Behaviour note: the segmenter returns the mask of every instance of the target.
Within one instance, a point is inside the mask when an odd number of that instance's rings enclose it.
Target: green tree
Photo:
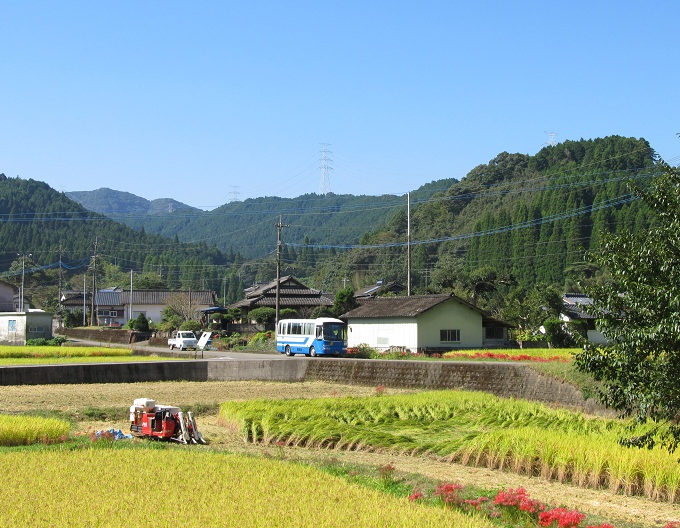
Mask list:
[[[133,319],[128,322],[128,325],[131,329],[142,332],[149,332],[149,321],[143,313],[140,313],[137,318]]]
[[[274,321],[276,315],[276,311],[274,308],[266,307],[262,307],[249,311],[248,318],[255,321],[260,324],[266,324],[270,323]]]
[[[334,304],[331,311],[333,315],[337,317],[357,307],[358,304],[354,295],[354,289],[349,285],[336,293]]]
[[[575,366],[601,382],[600,397],[602,402],[625,416],[634,416],[640,423],[651,419],[655,426],[649,434],[627,441],[632,444],[649,446],[660,442],[672,449],[677,448],[680,437],[680,364],[680,170],[663,164],[663,174],[646,189],[636,190],[654,213],[655,218],[651,229],[645,233],[622,232],[618,234],[607,233],[602,238],[600,251],[588,255],[607,272],[606,281],[585,289],[594,302],[588,311],[597,318],[600,329],[610,344],[606,346],[585,345],[583,351],[576,356]]]

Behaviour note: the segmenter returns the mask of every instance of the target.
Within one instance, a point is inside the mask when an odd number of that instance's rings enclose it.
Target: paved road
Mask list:
[[[171,350],[167,347],[153,347],[148,345],[148,342],[141,342],[132,344],[133,350],[145,353],[151,353],[169,357],[179,357],[189,359],[235,360],[246,360],[250,359],[255,360],[270,359],[290,360],[285,355],[277,352],[245,351],[236,351],[232,350],[226,351],[211,350],[201,351],[191,351],[193,350],[181,351],[176,349]]]
[[[293,359],[287,357],[283,354],[276,352],[250,351],[236,351],[232,350],[226,351],[211,350],[201,351],[195,351],[191,350],[181,351],[176,349],[171,350],[167,347],[149,346],[148,341],[131,344],[133,350],[143,354],[156,354],[160,356],[167,357],[190,359],[234,360],[259,360],[266,359],[270,360],[275,359],[288,360]],[[127,347],[127,344],[100,342],[69,338],[71,342],[89,346],[112,347]],[[305,356],[296,356],[300,358]]]

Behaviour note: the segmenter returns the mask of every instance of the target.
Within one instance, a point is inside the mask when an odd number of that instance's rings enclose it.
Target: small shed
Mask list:
[[[0,345],[26,345],[27,339],[36,339],[41,338],[48,339],[52,339],[52,326],[53,314],[39,310],[25,312],[0,312]]]
[[[455,296],[447,294],[401,297],[381,297],[367,300],[359,306],[340,317],[348,322],[348,347],[352,348],[364,344],[379,350],[398,349],[408,350],[412,352],[432,352],[468,348],[480,348],[484,346],[483,311]]]

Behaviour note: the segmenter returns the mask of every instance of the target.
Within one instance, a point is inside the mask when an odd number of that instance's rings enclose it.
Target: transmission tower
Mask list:
[[[237,190],[240,186],[232,186],[234,185],[230,186],[232,190],[229,192],[230,198],[229,202],[238,201],[238,198],[241,193]]]
[[[321,143],[322,147],[322,153],[321,166],[322,172],[321,179],[320,192],[322,195],[326,195],[331,192],[330,185],[330,173],[333,169],[331,165],[332,161],[328,156],[333,153],[326,148],[330,145],[326,143]]]
[[[548,136],[549,138],[547,144],[549,146],[555,146],[559,143],[556,140],[557,133],[553,132],[545,132]]]

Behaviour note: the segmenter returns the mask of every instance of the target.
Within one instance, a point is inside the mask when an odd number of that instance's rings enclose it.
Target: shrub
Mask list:
[[[356,347],[348,347],[346,355],[348,357],[355,358],[368,359],[376,357],[379,357],[379,352],[375,349],[371,347],[367,344],[360,344]]]
[[[181,324],[180,329],[180,330],[185,331],[192,331],[195,333],[200,331],[202,327],[202,325],[197,321],[193,320],[189,320]]]
[[[64,336],[56,336],[51,339],[40,338],[32,339],[28,339],[25,346],[61,346],[68,339]]]

